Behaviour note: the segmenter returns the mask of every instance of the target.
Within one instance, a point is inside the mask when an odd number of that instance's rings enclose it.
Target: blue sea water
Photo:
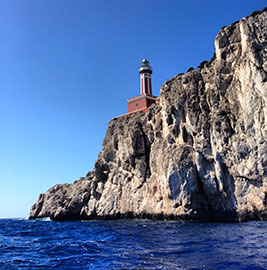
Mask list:
[[[56,222],[41,220],[0,219],[0,269],[179,269],[267,269],[267,222],[227,223],[212,223],[168,221],[130,220],[71,222]]]

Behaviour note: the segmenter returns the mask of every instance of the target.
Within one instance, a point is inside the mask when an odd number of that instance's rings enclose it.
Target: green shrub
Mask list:
[[[216,53],[214,52],[213,56],[210,61],[211,62],[213,62],[216,58]]]
[[[261,11],[259,10],[254,11],[251,15],[250,13],[249,18],[251,16],[255,16],[261,13]]]
[[[239,21],[238,19],[237,21],[236,21],[233,23],[231,24],[233,25],[237,24]]]
[[[207,61],[202,61],[198,67],[199,68],[201,69],[205,67],[204,66],[209,62]]]

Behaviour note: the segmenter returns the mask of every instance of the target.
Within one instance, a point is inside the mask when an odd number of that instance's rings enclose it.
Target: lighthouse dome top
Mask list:
[[[149,62],[145,57],[142,61],[143,65],[149,65]]]
[[[142,61],[142,65],[140,66],[139,71],[140,75],[142,73],[148,73],[152,74],[152,69],[150,65],[149,66],[149,62],[145,57]]]

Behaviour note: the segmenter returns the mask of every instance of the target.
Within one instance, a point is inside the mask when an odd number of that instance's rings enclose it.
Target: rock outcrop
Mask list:
[[[209,62],[202,62],[199,68],[167,80],[161,88],[159,104],[153,105],[149,108],[147,113],[140,113],[113,119],[109,124],[102,151],[99,155],[93,171],[71,184],[56,185],[40,196],[37,202],[31,209],[30,218],[49,217],[54,220],[87,219],[144,218],[188,219],[230,221],[241,221],[253,219],[267,219],[267,61],[267,35],[266,31],[267,13],[266,8],[220,30],[215,40],[216,53]]]

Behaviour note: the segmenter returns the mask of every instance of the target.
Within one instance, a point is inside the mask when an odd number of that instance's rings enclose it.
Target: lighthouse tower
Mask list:
[[[152,86],[151,79],[152,69],[150,65],[149,66],[149,62],[147,59],[143,59],[142,62],[142,64],[139,69],[140,79],[140,85],[141,95],[145,95],[144,94],[152,96]]]
[[[155,103],[157,97],[153,96],[152,91],[152,80],[151,82],[152,69],[147,59],[142,59],[142,64],[139,69],[140,79],[140,95],[135,97],[128,100],[128,113],[146,112],[148,107],[154,103]]]

